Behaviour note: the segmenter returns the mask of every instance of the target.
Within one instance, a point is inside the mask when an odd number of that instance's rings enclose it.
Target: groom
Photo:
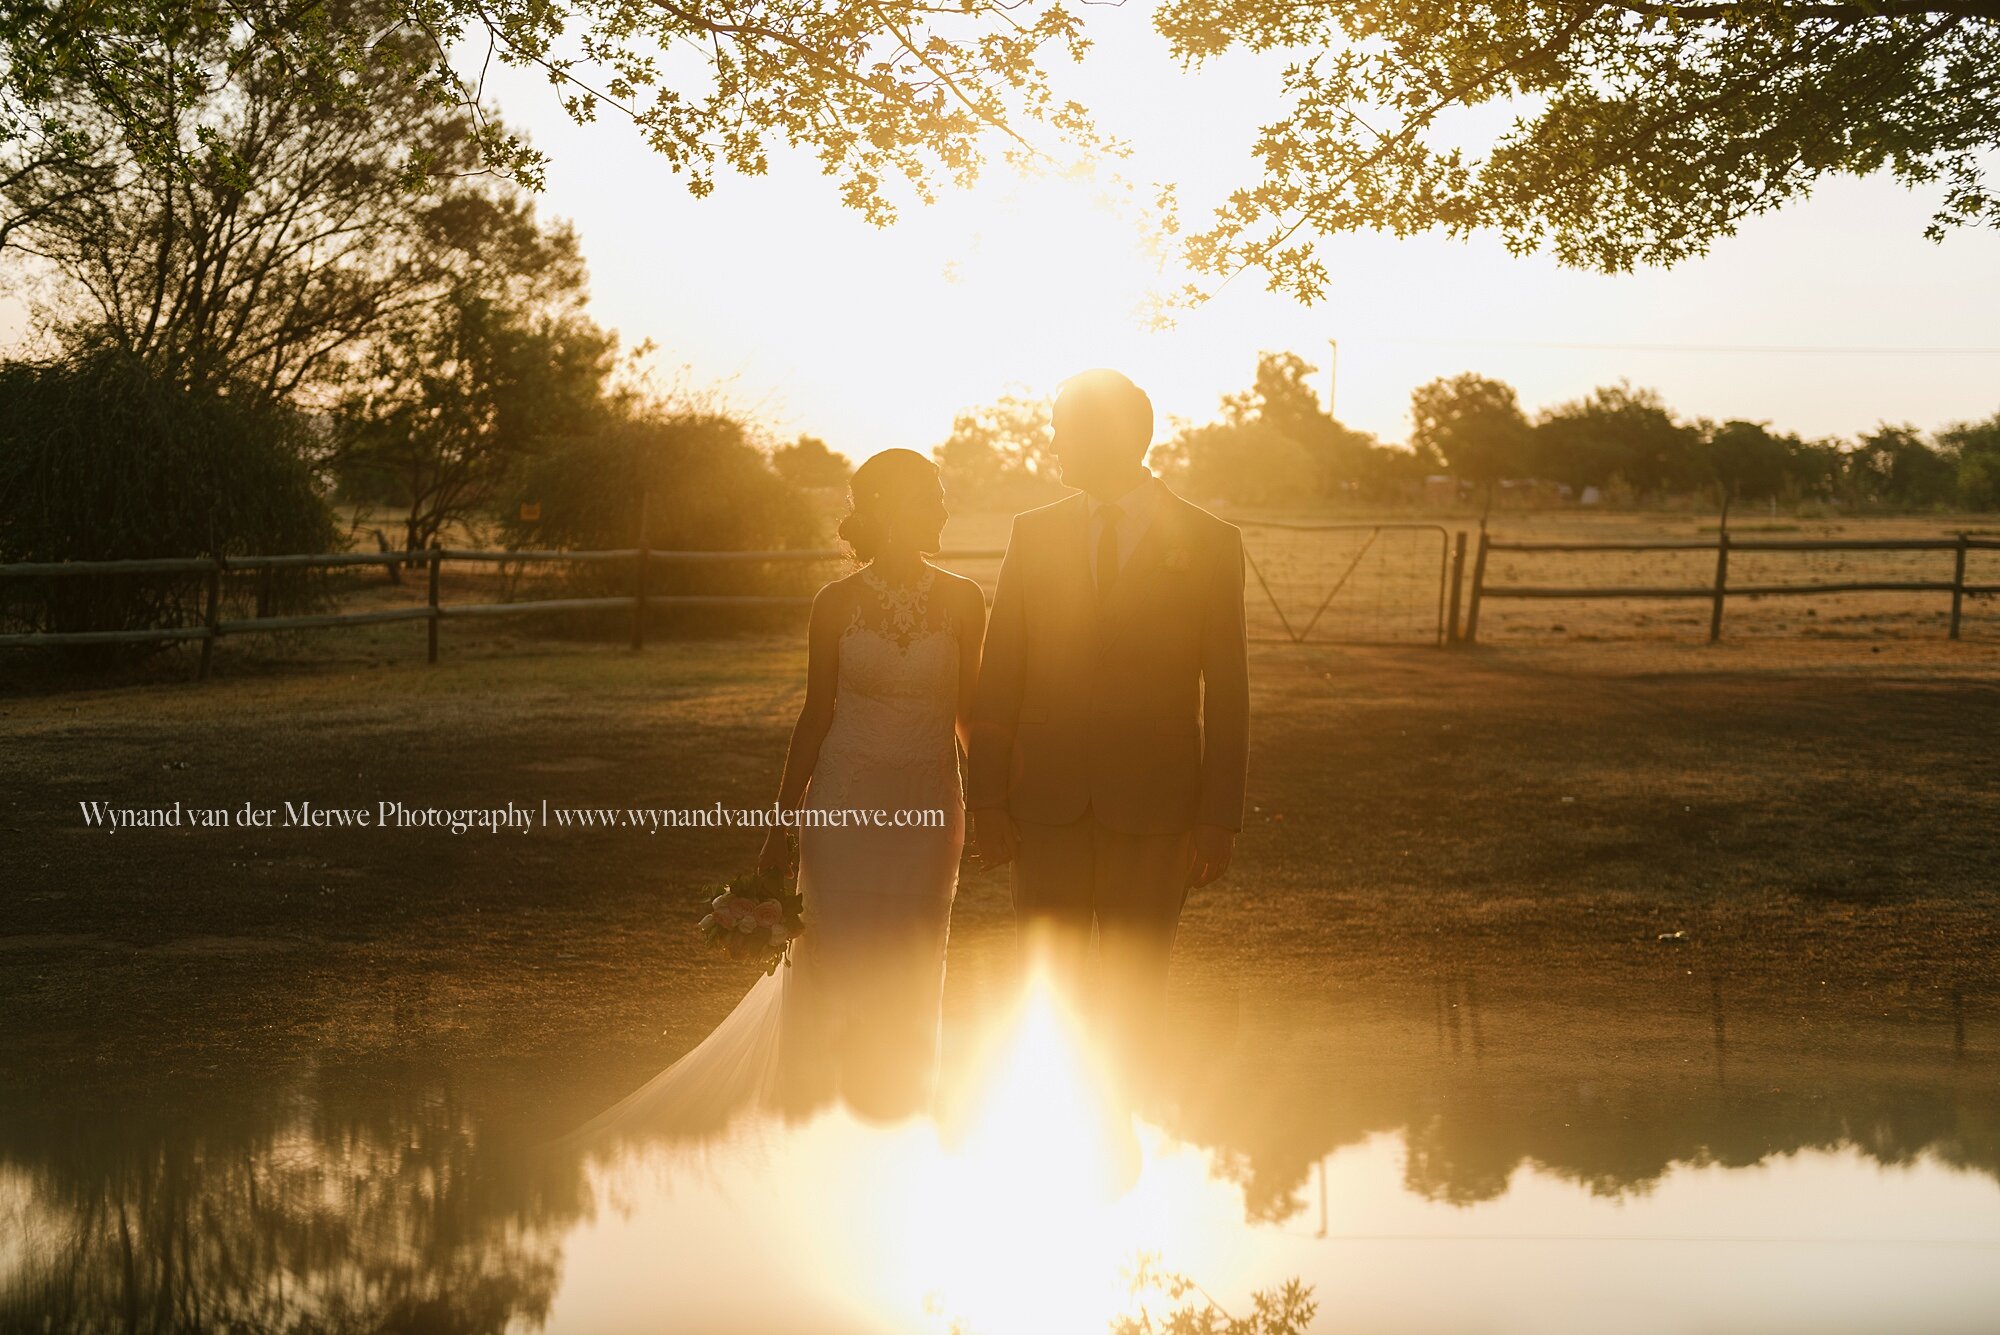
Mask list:
[[[1084,976],[1093,920],[1099,941],[1095,993],[1118,1053],[1143,1070],[1148,1040],[1158,1033],[1170,950],[1187,892],[1223,875],[1242,821],[1248,742],[1248,699],[1242,546],[1238,529],[1177,496],[1143,466],[1153,430],[1153,408],[1144,391],[1116,371],[1091,369],[1065,382],[1054,404],[1054,449],[1064,481],[1079,493],[1015,517],[992,608],[972,715],[968,794],[977,850],[984,866],[1014,865],[1014,905],[1023,947],[1075,995]]]

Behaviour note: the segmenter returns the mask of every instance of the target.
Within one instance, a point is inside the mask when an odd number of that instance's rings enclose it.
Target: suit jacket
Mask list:
[[[1105,827],[1135,833],[1175,833],[1201,823],[1241,829],[1248,750],[1248,696],[1242,543],[1237,528],[1168,491],[1144,535],[1101,603],[1090,573],[1086,546],[1087,498],[1080,492],[1015,518],[989,621],[973,709],[967,803],[975,808],[1004,806],[1020,821],[1068,824],[1090,811]]]

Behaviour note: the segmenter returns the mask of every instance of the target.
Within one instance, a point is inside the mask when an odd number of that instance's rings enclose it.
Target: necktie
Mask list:
[[[1097,562],[1097,588],[1100,601],[1108,596],[1119,572],[1119,547],[1117,526],[1122,513],[1116,504],[1107,504],[1099,511],[1102,522],[1098,541]]]

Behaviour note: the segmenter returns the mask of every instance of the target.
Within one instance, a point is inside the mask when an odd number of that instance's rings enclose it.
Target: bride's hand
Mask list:
[[[780,827],[773,826],[768,832],[757,862],[756,870],[760,872],[775,871],[782,873],[789,870],[790,856],[789,842],[785,831]]]

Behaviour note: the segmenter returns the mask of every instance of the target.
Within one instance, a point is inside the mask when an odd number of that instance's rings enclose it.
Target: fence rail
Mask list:
[[[1481,532],[1474,561],[1466,623],[1460,638],[1464,643],[1475,643],[1482,603],[1489,598],[1538,599],[1708,599],[1711,604],[1709,641],[1720,640],[1725,603],[1729,597],[1761,597],[1868,592],[1942,593],[1950,595],[1949,639],[1959,639],[1963,600],[1966,596],[2000,594],[2000,584],[1968,583],[1965,578],[1967,553],[1977,550],[2000,550],[2000,539],[1976,538],[1964,533],[1939,539],[1735,539],[1725,531],[1714,540],[1560,541],[1501,541]],[[1717,554],[1712,582],[1698,586],[1655,587],[1492,585],[1486,581],[1489,552],[1540,553],[1705,551]],[[1956,556],[1950,580],[1849,580],[1816,583],[1731,585],[1727,576],[1731,552],[1829,552],[1833,551],[1950,551]]]
[[[846,557],[841,548],[738,552],[654,550],[642,548],[589,551],[458,549],[432,548],[418,551],[374,553],[330,553],[204,558],[176,558],[0,564],[0,578],[133,574],[205,575],[202,624],[129,630],[41,632],[0,635],[0,648],[30,648],[68,645],[201,642],[197,677],[208,676],[214,641],[226,636],[422,621],[428,625],[428,662],[438,661],[440,623],[452,619],[536,613],[623,609],[632,612],[632,647],[643,647],[647,612],[655,607],[807,607],[813,599],[803,595],[661,594],[646,592],[646,575],[651,566],[711,566],[722,564],[818,563]],[[221,580],[229,573],[370,565],[427,568],[427,594],[424,606],[318,614],[225,619],[221,615]],[[444,562],[507,564],[538,563],[631,563],[635,593],[627,595],[541,599],[475,604],[447,604],[440,600],[440,570]],[[982,560],[1002,557],[999,549],[962,549],[939,552],[940,560]]]
[[[726,565],[815,564],[844,558],[847,553],[834,548],[767,551],[683,551],[636,548],[578,551],[439,548],[401,552],[296,554],[210,558],[172,558],[0,564],[0,579],[102,575],[194,575],[204,577],[199,624],[124,630],[79,630],[0,634],[0,648],[194,642],[200,645],[199,677],[207,676],[215,641],[230,636],[414,622],[426,624],[428,662],[438,661],[440,624],[449,620],[582,611],[625,611],[630,614],[632,647],[644,647],[648,612],[655,608],[809,607],[811,595],[648,592],[646,579],[652,567],[709,568]],[[1949,638],[1959,639],[1963,599],[2000,594],[2000,584],[1966,581],[1967,553],[2000,550],[2000,539],[1970,536],[1900,539],[1737,539],[1725,532],[1712,540],[1506,541],[1482,532],[1472,553],[1463,627],[1459,623],[1462,584],[1466,583],[1467,535],[1426,524],[1282,525],[1259,521],[1244,526],[1296,530],[1413,530],[1438,533],[1437,639],[1447,644],[1476,642],[1482,606],[1487,599],[1706,599],[1711,603],[1709,640],[1719,640],[1727,598],[1856,593],[1932,594],[1950,597]],[[425,602],[416,606],[282,616],[222,617],[222,579],[228,574],[358,566],[422,568],[427,574]],[[1654,551],[1715,553],[1714,577],[1701,585],[1621,587],[1491,583],[1487,573],[1491,553],[1588,553]],[[544,563],[630,565],[631,594],[446,604],[440,597],[440,573],[445,562],[522,566]],[[1728,577],[1732,552],[1952,552],[1954,560],[1950,579],[1731,584]],[[1270,602],[1289,642],[1303,644],[1352,573],[1358,558],[1343,569],[1302,627],[1294,626],[1258,564],[1250,561],[1250,572]],[[938,554],[945,561],[995,560],[1005,555],[1000,549],[953,549]]]

